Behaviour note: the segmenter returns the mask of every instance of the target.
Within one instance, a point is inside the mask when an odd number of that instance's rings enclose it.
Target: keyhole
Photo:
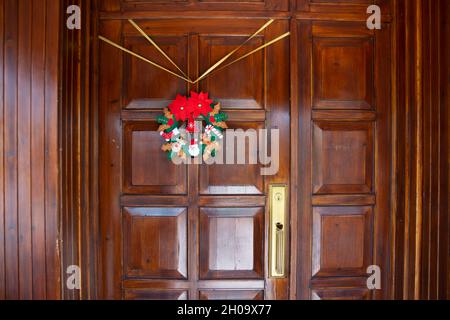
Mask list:
[[[276,193],[275,196],[275,200],[280,201],[282,200],[282,194],[280,193]]]

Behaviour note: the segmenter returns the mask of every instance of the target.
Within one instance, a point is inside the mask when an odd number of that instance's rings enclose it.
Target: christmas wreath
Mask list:
[[[191,92],[190,97],[178,95],[167,108],[164,109],[164,114],[157,117],[157,121],[160,125],[158,130],[166,142],[162,147],[163,151],[168,152],[169,159],[172,160],[174,156],[184,159],[188,157],[196,158],[201,155],[205,161],[215,156],[220,149],[220,142],[223,138],[223,131],[228,128],[226,124],[227,114],[219,112],[221,108],[220,103],[214,103],[209,98],[207,93],[199,92],[201,93]],[[196,127],[195,120],[200,119],[207,124],[200,130]],[[195,138],[195,134],[200,134],[200,140]]]

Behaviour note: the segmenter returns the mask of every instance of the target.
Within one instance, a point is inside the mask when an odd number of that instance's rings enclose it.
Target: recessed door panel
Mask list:
[[[124,241],[123,245],[124,253],[124,272],[127,277],[155,278],[164,279],[170,278],[177,279],[187,279],[187,210],[184,208],[124,208]]]
[[[123,106],[128,109],[160,109],[167,106],[170,102],[169,98],[177,94],[186,92],[187,86],[183,80],[177,78],[166,72],[156,68],[143,61],[129,55],[124,55],[123,80]],[[186,72],[188,63],[187,59],[188,55],[188,35],[181,35],[179,36],[152,36],[152,38],[165,53],[170,56],[180,69]],[[150,45],[146,39],[139,35],[132,34],[125,37],[124,42],[126,48],[168,69],[174,69],[173,65],[169,62],[158,52],[156,48]]]
[[[372,207],[314,207],[313,212],[313,266],[312,277],[339,276],[365,276],[367,267],[371,264],[372,258]]]
[[[206,279],[227,279],[260,278],[264,277],[263,271],[264,251],[263,231],[264,229],[263,208],[200,208],[200,277]]]
[[[233,109],[264,109],[265,81],[264,51],[260,51],[252,55],[246,59],[240,61],[212,75],[203,81],[202,85],[202,89],[206,91],[211,92],[213,97],[221,102],[222,107]],[[201,57],[200,62],[200,68],[201,72],[205,72],[212,65],[244,42],[247,38],[243,37],[211,36],[202,36],[199,40]],[[237,57],[256,48],[264,43],[264,38],[261,36],[257,36],[246,44],[232,57]],[[230,57],[230,62],[234,59]]]
[[[361,194],[372,192],[373,171],[373,127],[372,123],[324,122],[314,122],[313,133],[313,193],[318,194],[350,194],[354,193]]]
[[[216,161],[221,161],[220,164],[216,164],[204,165],[200,167],[200,193],[207,195],[260,195],[264,194],[264,176],[260,175],[262,166],[258,162],[259,155],[257,146],[261,138],[258,130],[264,128],[264,122],[244,122],[228,121],[229,128],[235,130],[234,135],[225,135],[223,140],[221,149],[216,157]],[[227,147],[229,142],[231,147]]]
[[[372,43],[370,38],[338,40],[334,39],[323,39],[319,38],[314,43],[314,54],[315,58],[314,62],[313,71],[315,76],[314,83],[314,107],[320,109],[371,109],[373,106],[373,77],[372,72],[373,68],[372,47]]]
[[[162,138],[157,130],[158,124],[154,121],[139,121],[134,122],[124,122],[124,152],[124,193],[135,194],[185,194],[187,190],[187,166],[182,164],[178,165],[168,161],[167,155],[161,151]]]

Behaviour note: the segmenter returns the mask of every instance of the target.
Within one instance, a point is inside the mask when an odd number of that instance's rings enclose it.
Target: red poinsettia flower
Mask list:
[[[178,94],[175,100],[169,105],[169,109],[175,117],[177,121],[185,121],[190,116],[191,112],[190,107],[189,107],[187,98]]]
[[[212,110],[211,106],[210,106],[213,101],[208,98],[208,93],[199,92],[201,93],[199,93],[191,92],[191,96],[188,100],[188,104],[194,118],[195,118],[201,115],[207,116],[209,112],[213,111]]]

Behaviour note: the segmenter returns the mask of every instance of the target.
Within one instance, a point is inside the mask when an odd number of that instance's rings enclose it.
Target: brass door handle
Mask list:
[[[269,188],[270,214],[269,246],[269,251],[270,277],[278,278],[285,277],[285,264],[286,236],[285,227],[286,223],[287,201],[287,185],[271,185]]]
[[[284,272],[284,261],[283,263],[284,255],[283,256],[284,249],[284,238],[283,240],[284,235],[283,224],[277,222],[276,227],[276,258],[275,267],[277,274],[283,274]]]

